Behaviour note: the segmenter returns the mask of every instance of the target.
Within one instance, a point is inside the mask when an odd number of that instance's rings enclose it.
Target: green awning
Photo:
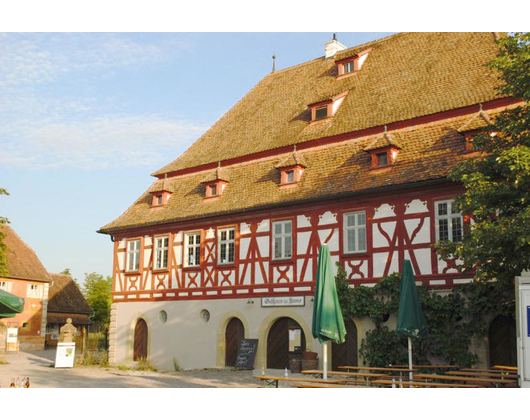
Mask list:
[[[0,318],[5,318],[14,317],[18,313],[23,312],[24,308],[24,299],[0,289]]]

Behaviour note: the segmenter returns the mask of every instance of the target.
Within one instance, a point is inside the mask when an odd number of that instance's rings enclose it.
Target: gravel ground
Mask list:
[[[4,388],[9,387],[12,378],[30,377],[31,388],[257,388],[262,386],[259,380],[253,378],[254,373],[259,375],[259,371],[224,369],[209,369],[174,372],[163,372],[120,370],[116,368],[83,367],[65,368],[54,368],[55,349],[39,351],[20,351],[16,353],[10,353],[6,355],[7,364],[0,365],[0,385]],[[281,371],[274,372],[268,369],[266,374],[282,374]],[[287,386],[283,384],[279,386]]]

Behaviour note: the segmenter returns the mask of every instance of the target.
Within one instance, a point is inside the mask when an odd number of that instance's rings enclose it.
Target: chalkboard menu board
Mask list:
[[[242,339],[238,347],[237,356],[235,364],[235,368],[240,369],[253,369],[256,352],[258,343],[258,339]]]

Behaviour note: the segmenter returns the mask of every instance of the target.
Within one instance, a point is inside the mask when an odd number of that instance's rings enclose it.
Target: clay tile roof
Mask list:
[[[226,169],[218,167],[215,170],[210,172],[207,177],[202,180],[202,183],[205,183],[217,181],[224,181],[229,182],[230,178]]]
[[[3,241],[7,247],[7,265],[9,272],[9,277],[49,282],[50,278],[49,274],[37,256],[33,249],[28,246],[9,225],[1,224],[0,229],[6,236]]]
[[[161,179],[154,182],[151,186],[149,190],[150,193],[153,193],[166,191],[170,191],[170,181],[169,181],[166,176],[164,179]]]
[[[180,157],[152,174],[159,177],[164,174],[314,140],[361,130],[471,105],[503,97],[495,88],[499,83],[498,73],[484,66],[499,52],[492,33],[423,33],[401,33],[339,52],[333,60],[327,60],[323,57],[268,74],[204,134]],[[335,116],[324,124],[309,124],[310,116],[308,106],[346,91],[350,91]],[[371,47],[370,54],[356,77],[336,79],[337,67],[335,60],[359,53]]]
[[[447,117],[443,120],[425,118],[425,123],[395,128],[385,135],[367,135],[362,133],[379,132],[387,125],[482,103],[503,97],[496,88],[499,83],[498,74],[484,66],[499,53],[492,33],[401,33],[338,53],[335,60],[371,49],[369,56],[356,76],[336,79],[336,61],[320,58],[267,75],[186,151],[177,159],[155,173],[158,178],[170,173],[174,193],[165,207],[152,212],[150,194],[146,192],[118,218],[99,230],[104,233],[228,214],[360,194],[424,182],[443,182],[455,164],[466,158],[464,140],[457,130],[464,125],[470,130],[485,126],[485,120],[468,115]],[[223,169],[230,171],[231,185],[218,200],[204,204],[204,180],[218,175],[213,169],[216,162],[223,162]],[[308,105],[341,92],[348,92],[334,117],[311,124]],[[365,151],[375,147],[385,147],[392,145],[401,148],[398,161],[386,172],[371,171],[370,157]],[[280,174],[277,168],[290,163],[307,161],[311,163],[296,188],[279,188]],[[304,154],[289,153],[297,144]],[[333,142],[319,141],[334,138]]]
[[[290,167],[299,165],[305,167],[303,168],[307,168],[308,166],[307,162],[303,154],[300,153],[296,151],[291,152],[286,158],[280,161],[275,167],[278,169]]]
[[[400,149],[402,148],[401,144],[397,141],[393,135],[388,133],[385,131],[383,135],[379,137],[371,144],[364,149],[367,152],[387,147],[393,146]]]
[[[93,311],[70,275],[60,274],[50,274],[52,281],[49,290],[48,313],[70,313],[91,315]]]

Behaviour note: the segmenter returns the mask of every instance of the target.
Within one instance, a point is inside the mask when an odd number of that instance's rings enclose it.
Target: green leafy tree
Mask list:
[[[110,322],[110,311],[112,300],[111,296],[112,286],[112,277],[109,276],[105,277],[94,272],[89,274],[85,274],[85,278],[83,291],[83,295],[94,312],[92,319],[95,323],[105,330],[108,330]]]
[[[504,111],[480,134],[473,138],[473,143],[476,150],[482,151],[480,158],[466,161],[456,166],[449,178],[464,185],[466,191],[457,198],[457,203],[464,215],[472,215],[472,226],[466,233],[461,243],[440,242],[436,247],[443,258],[454,256],[463,261],[463,271],[468,272],[474,270],[477,281],[487,281],[496,279],[497,287],[503,288],[524,270],[530,269],[530,110],[528,103],[530,96],[530,35],[526,33],[519,33],[499,39],[500,51],[499,56],[488,65],[493,69],[498,70],[503,83],[499,90],[503,93],[525,101],[522,106]]]
[[[5,277],[9,275],[9,272],[7,264],[7,247],[3,240],[6,236],[1,227],[4,224],[10,223],[7,218],[0,216],[0,277]],[[4,188],[0,188],[0,195],[10,195]]]

